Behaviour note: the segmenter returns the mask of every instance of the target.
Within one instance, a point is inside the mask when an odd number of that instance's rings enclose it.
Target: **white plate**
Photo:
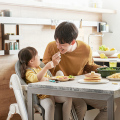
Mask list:
[[[120,81],[120,78],[111,78],[105,77],[108,79],[112,81]]]
[[[99,84],[108,83],[109,81],[110,80],[103,79],[99,82],[88,82],[83,80],[85,79],[79,79],[78,81],[79,83],[90,84]]]

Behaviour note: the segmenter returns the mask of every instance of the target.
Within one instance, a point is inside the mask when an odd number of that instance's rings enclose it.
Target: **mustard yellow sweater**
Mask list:
[[[77,48],[72,52],[68,52],[64,54],[61,54],[61,60],[59,64],[54,68],[50,70],[53,76],[54,75],[55,75],[58,70],[61,70],[64,74],[65,75],[75,75],[73,76],[84,74],[85,71],[88,72],[94,71],[99,67],[101,66],[94,64],[92,56],[92,52],[90,46],[89,46],[83,42],[81,41],[76,41],[77,43]],[[56,42],[57,41],[52,41],[54,42],[50,42],[47,46],[44,54],[43,61],[45,64],[50,61],[52,60],[52,56],[60,50],[57,49]]]
[[[40,82],[37,77],[37,73],[42,70],[42,68],[38,66],[38,68],[30,68],[29,70],[29,67],[26,71],[25,78],[26,76],[26,83],[28,84],[29,83]],[[38,96],[37,94],[38,98],[43,99],[50,97],[49,95],[42,95],[38,94]],[[48,77],[50,76],[46,73],[44,77]],[[32,70],[31,71],[31,69],[32,69]]]

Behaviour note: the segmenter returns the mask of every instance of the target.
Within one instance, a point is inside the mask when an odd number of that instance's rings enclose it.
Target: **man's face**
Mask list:
[[[61,54],[66,54],[64,53],[69,52],[72,46],[72,45],[67,43],[61,44],[59,42],[57,38],[56,43],[57,47],[59,50]]]

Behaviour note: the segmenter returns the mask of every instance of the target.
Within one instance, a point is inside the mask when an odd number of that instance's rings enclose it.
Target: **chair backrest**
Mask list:
[[[22,89],[20,81],[18,75],[14,74],[13,74],[10,79],[10,88],[13,88],[14,93],[18,106],[22,120],[28,120],[28,116],[26,107],[25,102],[25,101]]]
[[[20,64],[19,60],[18,60],[15,65],[15,71],[18,76],[20,79],[21,85],[26,85],[25,81],[21,78],[20,65]],[[41,62],[40,66],[42,69],[45,65],[43,62]],[[51,73],[48,69],[47,73],[51,78],[52,74]]]
[[[26,85],[25,81],[21,78],[20,65],[20,64],[19,60],[18,60],[15,65],[15,71],[19,78],[21,85]],[[36,95],[33,95],[33,100],[34,104],[36,104],[40,105],[39,101]],[[40,66],[42,69],[45,65],[43,62],[41,62]],[[49,76],[52,76],[51,72],[48,70],[47,73]],[[26,91],[22,91],[24,92],[25,95],[26,93]],[[26,99],[27,101],[27,96]]]
[[[19,78],[21,85],[27,85],[23,79],[21,77],[20,67],[20,63],[19,60],[18,60],[15,65],[15,71]]]
[[[19,78],[21,85],[27,85],[25,81],[21,78],[20,65],[20,64],[19,60],[18,60],[15,65],[15,71]],[[36,104],[40,105],[39,101],[36,95],[33,95],[33,103]],[[23,91],[23,93],[25,96],[26,101],[25,101],[27,105],[27,92],[25,91]],[[26,105],[26,107],[27,107],[27,106]]]

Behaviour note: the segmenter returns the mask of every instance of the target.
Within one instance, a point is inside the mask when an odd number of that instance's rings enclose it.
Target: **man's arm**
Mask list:
[[[50,61],[53,61],[54,66],[58,65],[60,61],[60,53],[59,52],[54,50],[54,45],[53,47],[52,43],[49,43],[46,48],[45,53],[44,51],[43,61],[41,61],[45,64],[46,64]],[[50,69],[51,74],[53,75],[57,74],[55,72],[55,66],[54,68]],[[56,52],[57,52],[57,53],[56,54]]]
[[[86,73],[88,73],[92,71],[98,72],[97,71],[96,69],[102,66],[95,64],[93,59],[92,56],[92,51],[90,47],[90,49],[89,58],[87,63],[84,68],[84,73],[88,72]]]

